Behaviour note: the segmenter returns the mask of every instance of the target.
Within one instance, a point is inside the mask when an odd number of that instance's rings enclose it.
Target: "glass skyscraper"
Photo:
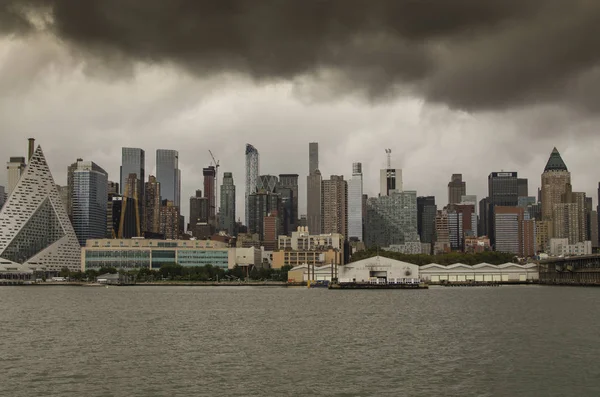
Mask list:
[[[80,245],[84,246],[88,239],[103,238],[106,234],[107,223],[108,177],[107,173],[103,169],[93,162],[78,160],[77,167],[73,172],[73,198],[72,196],[73,226]]]
[[[231,236],[235,235],[236,217],[236,196],[235,198],[236,190],[232,174],[231,172],[225,172],[223,175],[223,181],[221,186],[220,207],[220,216],[219,214],[220,229],[226,231]]]
[[[139,148],[132,148],[122,147],[122,163],[120,173],[120,184],[121,194],[125,194],[125,187],[127,183],[127,180],[130,174],[136,174],[137,178],[140,182],[140,186],[138,188],[138,192],[143,192],[143,184],[145,181],[145,151]],[[142,201],[140,196],[138,200]]]
[[[245,156],[246,162],[246,181],[245,190],[245,222],[246,226],[249,226],[249,221],[250,217],[249,212],[249,198],[250,194],[256,192],[258,186],[259,180],[259,152],[254,146],[250,144],[246,144]]]
[[[180,171],[178,167],[178,151],[172,150],[158,149],[156,152],[156,176],[157,180],[160,184],[161,192],[161,199],[172,201],[176,207],[180,207],[180,185]]]
[[[363,215],[362,211],[363,203],[363,188],[362,163],[353,163],[353,170],[352,177],[348,182],[348,240],[354,239],[359,241],[363,241]]]

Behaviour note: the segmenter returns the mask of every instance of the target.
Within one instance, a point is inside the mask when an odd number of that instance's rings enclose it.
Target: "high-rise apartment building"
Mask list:
[[[188,229],[194,237],[199,238],[206,235],[212,235],[213,230],[211,228],[208,222],[209,218],[209,199],[202,194],[202,190],[196,190],[195,196],[190,197],[190,208]]]
[[[311,142],[309,145],[309,174],[307,177],[307,225],[311,233],[316,234],[321,234],[322,220],[322,176],[319,169],[318,144],[317,142]]]
[[[479,200],[479,211],[478,234],[480,236],[488,236],[489,230],[488,220],[489,216],[489,198],[487,197]]]
[[[451,180],[448,184],[448,203],[449,205],[453,204],[457,204],[461,202],[462,196],[466,195],[466,182],[462,178],[462,174],[452,174]]]
[[[435,230],[435,221],[437,213],[437,207],[434,196],[421,196],[417,198],[417,212],[418,232],[421,242],[430,244],[434,242]]]
[[[216,170],[214,166],[210,165],[209,167],[203,168],[203,175],[204,195],[208,200],[208,204],[209,208],[208,213],[208,223],[216,227]]]
[[[259,175],[259,152],[252,144],[246,144],[245,155],[245,169],[246,173],[245,184],[245,225],[249,227],[249,221],[250,217],[249,212],[249,195],[257,191]]]
[[[161,186],[156,177],[151,174],[145,184],[145,193],[144,197],[145,201],[144,209],[145,223],[144,221],[145,231],[153,233],[160,233],[160,220],[161,198]]]
[[[283,234],[290,235],[293,231],[297,230],[299,217],[298,210],[298,174],[279,174],[279,184],[276,190],[282,197],[282,205],[284,213],[283,216]]]
[[[156,178],[159,184],[160,182],[161,195],[161,199],[172,201],[175,206],[180,207],[181,203],[181,183],[180,179],[181,173],[179,167],[179,158],[178,151],[175,150],[159,149],[156,152]]]
[[[417,225],[417,199],[416,192],[412,191],[390,191],[389,196],[383,196],[368,198],[367,203],[367,213],[365,229],[365,244],[369,247],[385,247],[416,244],[419,254],[421,249]]]
[[[348,234],[347,239],[352,240],[363,241],[363,183],[362,164],[359,162],[353,163],[352,172],[352,176],[348,183]]]
[[[452,209],[453,210],[447,210],[448,227],[450,246],[452,251],[462,251],[464,247],[463,215],[463,213]]]
[[[180,214],[179,207],[175,205],[175,203],[169,200],[163,200],[162,205],[160,211],[160,233],[163,234],[164,238],[167,239],[175,240],[179,238],[179,232],[180,228],[179,221],[179,216]]]
[[[220,216],[219,214],[220,229],[227,232],[230,236],[236,236],[236,188],[234,182],[233,177],[231,172],[225,172],[223,175],[223,179],[221,187],[220,204]]]
[[[324,180],[322,183],[322,233],[326,234],[331,233],[338,233],[343,235],[347,240],[348,232],[348,187],[347,182],[342,176],[332,175],[329,180]]]
[[[78,162],[83,161],[84,160],[80,158],[76,158],[78,159],[73,163],[67,167],[67,196],[66,209],[69,217],[73,222],[73,202],[72,202],[74,194],[74,173],[78,166]]]
[[[73,226],[79,242],[81,246],[85,245],[88,239],[104,238],[106,233],[107,206],[108,192],[107,194],[108,180],[108,174],[103,169],[93,162],[89,161],[78,160],[76,164],[76,168],[73,172],[73,196],[71,197],[72,209],[72,218]]]
[[[554,208],[558,204],[564,203],[565,195],[571,190],[571,176],[558,150],[554,148],[543,172],[541,178],[541,191],[542,213],[542,220],[552,221]],[[550,238],[555,237],[554,230],[550,229]]]
[[[494,206],[495,228],[495,239],[496,243],[495,250],[500,252],[511,253],[517,255],[521,254],[522,230],[522,225],[524,213],[524,209],[520,207]]]
[[[26,167],[25,158],[23,157],[10,157],[9,161],[10,160],[7,164],[7,168],[8,190],[7,192],[9,196],[16,186],[18,182]]]
[[[248,233],[253,234],[259,234],[261,242],[264,238],[264,218],[272,214],[277,214],[279,224],[281,225],[281,217],[278,215],[281,214],[281,204],[280,195],[263,190],[260,191],[250,194],[249,199],[249,214]]]
[[[445,209],[441,210],[438,210],[435,219],[435,242],[433,250],[434,254],[443,254],[451,252],[450,232],[448,211]]]

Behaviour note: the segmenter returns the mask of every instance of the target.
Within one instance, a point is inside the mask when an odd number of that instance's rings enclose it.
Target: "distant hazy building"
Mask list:
[[[126,184],[130,174],[135,174],[139,184],[136,191],[141,192],[143,191],[143,184],[145,180],[145,151],[139,148],[134,148],[122,147],[122,161],[120,169],[120,180],[121,194],[125,195]],[[143,196],[136,199],[142,200]]]
[[[172,201],[175,206],[180,207],[181,203],[181,172],[179,168],[179,159],[178,150],[158,149],[156,152],[156,180],[160,183],[161,195],[161,199]]]
[[[495,206],[494,211],[496,230],[496,243],[495,250],[500,252],[511,253],[524,257],[529,257],[536,254],[535,220],[526,220],[524,217],[525,210],[521,207],[517,207]]]
[[[518,176],[517,172],[503,172],[492,172],[488,177],[488,215],[486,220],[488,229],[487,234],[491,241],[493,246],[495,245],[495,226],[494,207],[499,206],[505,206],[514,207],[518,205]]]
[[[322,176],[319,169],[318,144],[317,142],[311,142],[309,145],[309,174],[307,177],[307,225],[312,234],[321,234],[322,222]]]
[[[220,224],[220,229],[227,232],[228,234],[232,236],[236,235],[236,188],[234,182],[233,177],[231,172],[225,172],[223,175],[223,179],[221,187],[220,204],[220,214],[219,218]]]
[[[448,184],[448,204],[457,204],[461,202],[462,196],[466,195],[466,182],[462,178],[462,174],[452,174],[451,180]]]
[[[107,188],[107,192],[109,195],[113,194],[111,195],[120,194],[119,183],[112,181],[108,181]]]
[[[145,230],[154,233],[160,233],[160,219],[161,197],[161,186],[156,177],[151,175],[150,175],[147,182],[145,184],[145,206],[144,204],[145,218]]]
[[[417,199],[416,192],[412,191],[399,192],[391,190],[388,196],[373,197],[367,200],[367,222],[365,228],[365,242],[368,247],[378,246],[379,247],[386,247],[394,245],[404,245],[410,243],[416,243],[420,244],[417,225]]]
[[[279,183],[277,176],[273,175],[259,175],[257,187],[257,191],[263,190],[274,194]]]
[[[433,249],[433,254],[442,254],[449,253],[451,250],[450,236],[449,223],[449,219],[447,209],[438,210],[435,218],[435,243]]]
[[[206,197],[208,201],[208,223],[216,227],[216,170],[214,166],[210,165],[209,167],[203,168],[203,173],[204,197]]]
[[[7,165],[8,195],[10,195],[16,186],[18,182],[26,167],[25,158],[23,157],[10,157],[9,161]]]
[[[252,144],[246,144],[245,157],[245,169],[246,173],[245,184],[245,225],[249,227],[249,196],[256,191],[258,185],[259,171],[259,152]]]
[[[517,181],[518,197],[525,197],[529,196],[528,191],[528,179],[526,178],[518,178]]]
[[[250,194],[249,199],[249,214],[248,233],[253,234],[259,234],[261,241],[264,240],[264,218],[273,213],[279,215],[281,212],[281,208],[280,195],[263,190]],[[282,220],[278,217],[279,223]]]
[[[437,207],[434,196],[422,196],[417,198],[417,214],[418,232],[421,242],[430,244],[434,242],[435,230],[435,220],[437,212]]]
[[[348,182],[348,233],[347,240],[354,240],[363,241],[363,183],[362,164],[359,162],[353,164],[352,173],[352,177]]]
[[[390,191],[395,190],[399,192],[403,191],[402,169],[386,168],[380,170],[380,196],[386,196],[390,195]]]
[[[4,186],[0,186],[0,209],[1,209],[5,202],[7,198],[7,194]]]
[[[179,229],[180,231],[179,218],[180,213],[179,211],[179,207],[175,205],[173,201],[167,200],[163,200],[162,205],[160,211],[160,233],[167,239],[175,240],[179,238]]]
[[[87,239],[101,238],[105,237],[106,232],[107,206],[107,197],[108,175],[105,170],[100,167],[95,163],[91,161],[78,160],[73,175],[72,219],[74,229],[81,246],[85,245]]]
[[[348,226],[347,222],[348,216],[348,188],[347,181],[341,176],[331,175],[330,179],[322,182],[322,233],[335,233],[342,234],[347,240],[348,232]]]

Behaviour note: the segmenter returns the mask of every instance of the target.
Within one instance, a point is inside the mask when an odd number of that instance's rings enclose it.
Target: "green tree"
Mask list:
[[[69,269],[66,267],[64,267],[60,270],[59,275],[61,277],[69,278],[71,273]]]

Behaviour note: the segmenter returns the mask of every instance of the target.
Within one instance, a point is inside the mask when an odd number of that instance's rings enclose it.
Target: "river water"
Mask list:
[[[0,287],[0,396],[8,396],[364,396],[600,396],[600,289],[588,288],[520,286],[448,288],[441,287],[424,290],[362,291],[330,291],[321,289],[261,287],[102,287]]]

